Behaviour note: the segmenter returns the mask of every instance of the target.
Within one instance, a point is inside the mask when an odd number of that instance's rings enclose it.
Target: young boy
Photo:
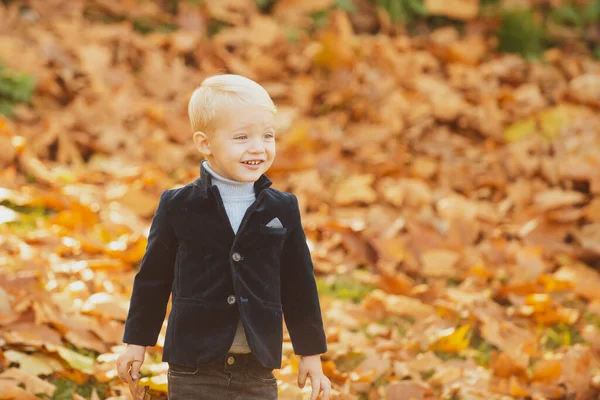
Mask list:
[[[313,400],[322,392],[322,399],[329,399],[330,382],[322,371],[320,356],[327,348],[312,262],[303,227],[296,195],[270,188],[271,182],[264,173],[270,168],[276,153],[273,121],[276,108],[265,89],[254,81],[238,75],[217,75],[205,79],[192,95],[188,108],[195,144],[204,157],[200,164],[200,176],[192,183],[162,192],[151,226],[146,251],[135,279],[123,340],[128,346],[116,363],[119,375],[123,380],[139,380],[139,370],[144,360],[146,346],[154,346],[165,316],[168,299],[172,292],[172,302],[162,359],[169,363],[168,382],[170,400],[211,399],[265,400],[278,399],[277,383],[272,371],[281,367],[282,345],[282,316],[289,331],[295,353],[301,357],[297,382],[303,388],[307,377],[311,379]],[[132,362],[130,379],[127,364]]]

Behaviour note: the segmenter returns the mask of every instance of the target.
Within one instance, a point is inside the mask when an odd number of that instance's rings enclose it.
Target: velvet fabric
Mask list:
[[[248,207],[236,235],[231,227],[217,186],[211,183],[211,176],[201,163],[200,176],[194,181],[180,188],[166,190],[162,193],[151,225],[146,250],[135,278],[123,339],[124,343],[148,346],[155,346],[164,318],[169,297],[172,293],[172,307],[169,315],[162,360],[181,365],[201,366],[224,357],[232,344],[238,321],[241,315],[250,348],[262,365],[269,368],[281,368],[283,317],[289,332],[294,351],[298,355],[325,354],[327,347],[312,262],[302,225],[296,195],[271,188],[272,181],[264,174],[253,184],[257,200]],[[266,226],[275,217],[279,218],[284,227]]]

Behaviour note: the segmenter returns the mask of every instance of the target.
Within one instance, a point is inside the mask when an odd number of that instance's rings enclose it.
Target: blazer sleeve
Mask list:
[[[155,346],[166,314],[166,308],[171,291],[174,274],[174,265],[177,243],[167,212],[167,203],[169,190],[164,190],[160,197],[159,204],[152,220],[145,252],[134,280],[132,295],[124,330],[123,342],[143,346]]]
[[[291,230],[283,246],[281,258],[281,297],[285,322],[289,332],[295,354],[304,356],[320,354],[327,352],[326,336],[324,330],[313,265],[310,252],[302,225],[298,201],[295,195],[291,193],[292,201]]]

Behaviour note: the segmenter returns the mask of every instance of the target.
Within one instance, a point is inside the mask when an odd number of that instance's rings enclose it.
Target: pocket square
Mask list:
[[[283,227],[283,226],[280,220],[276,217],[274,218],[265,225],[268,227],[280,228]]]

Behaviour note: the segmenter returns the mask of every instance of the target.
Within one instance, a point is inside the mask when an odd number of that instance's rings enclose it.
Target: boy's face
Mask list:
[[[218,174],[228,179],[245,182],[254,182],[271,167],[276,153],[274,123],[274,117],[272,112],[261,107],[231,106],[221,112],[214,132],[208,135],[203,132],[195,132],[194,141],[199,151],[204,154],[213,170]],[[256,165],[249,165],[247,161],[261,161]]]

